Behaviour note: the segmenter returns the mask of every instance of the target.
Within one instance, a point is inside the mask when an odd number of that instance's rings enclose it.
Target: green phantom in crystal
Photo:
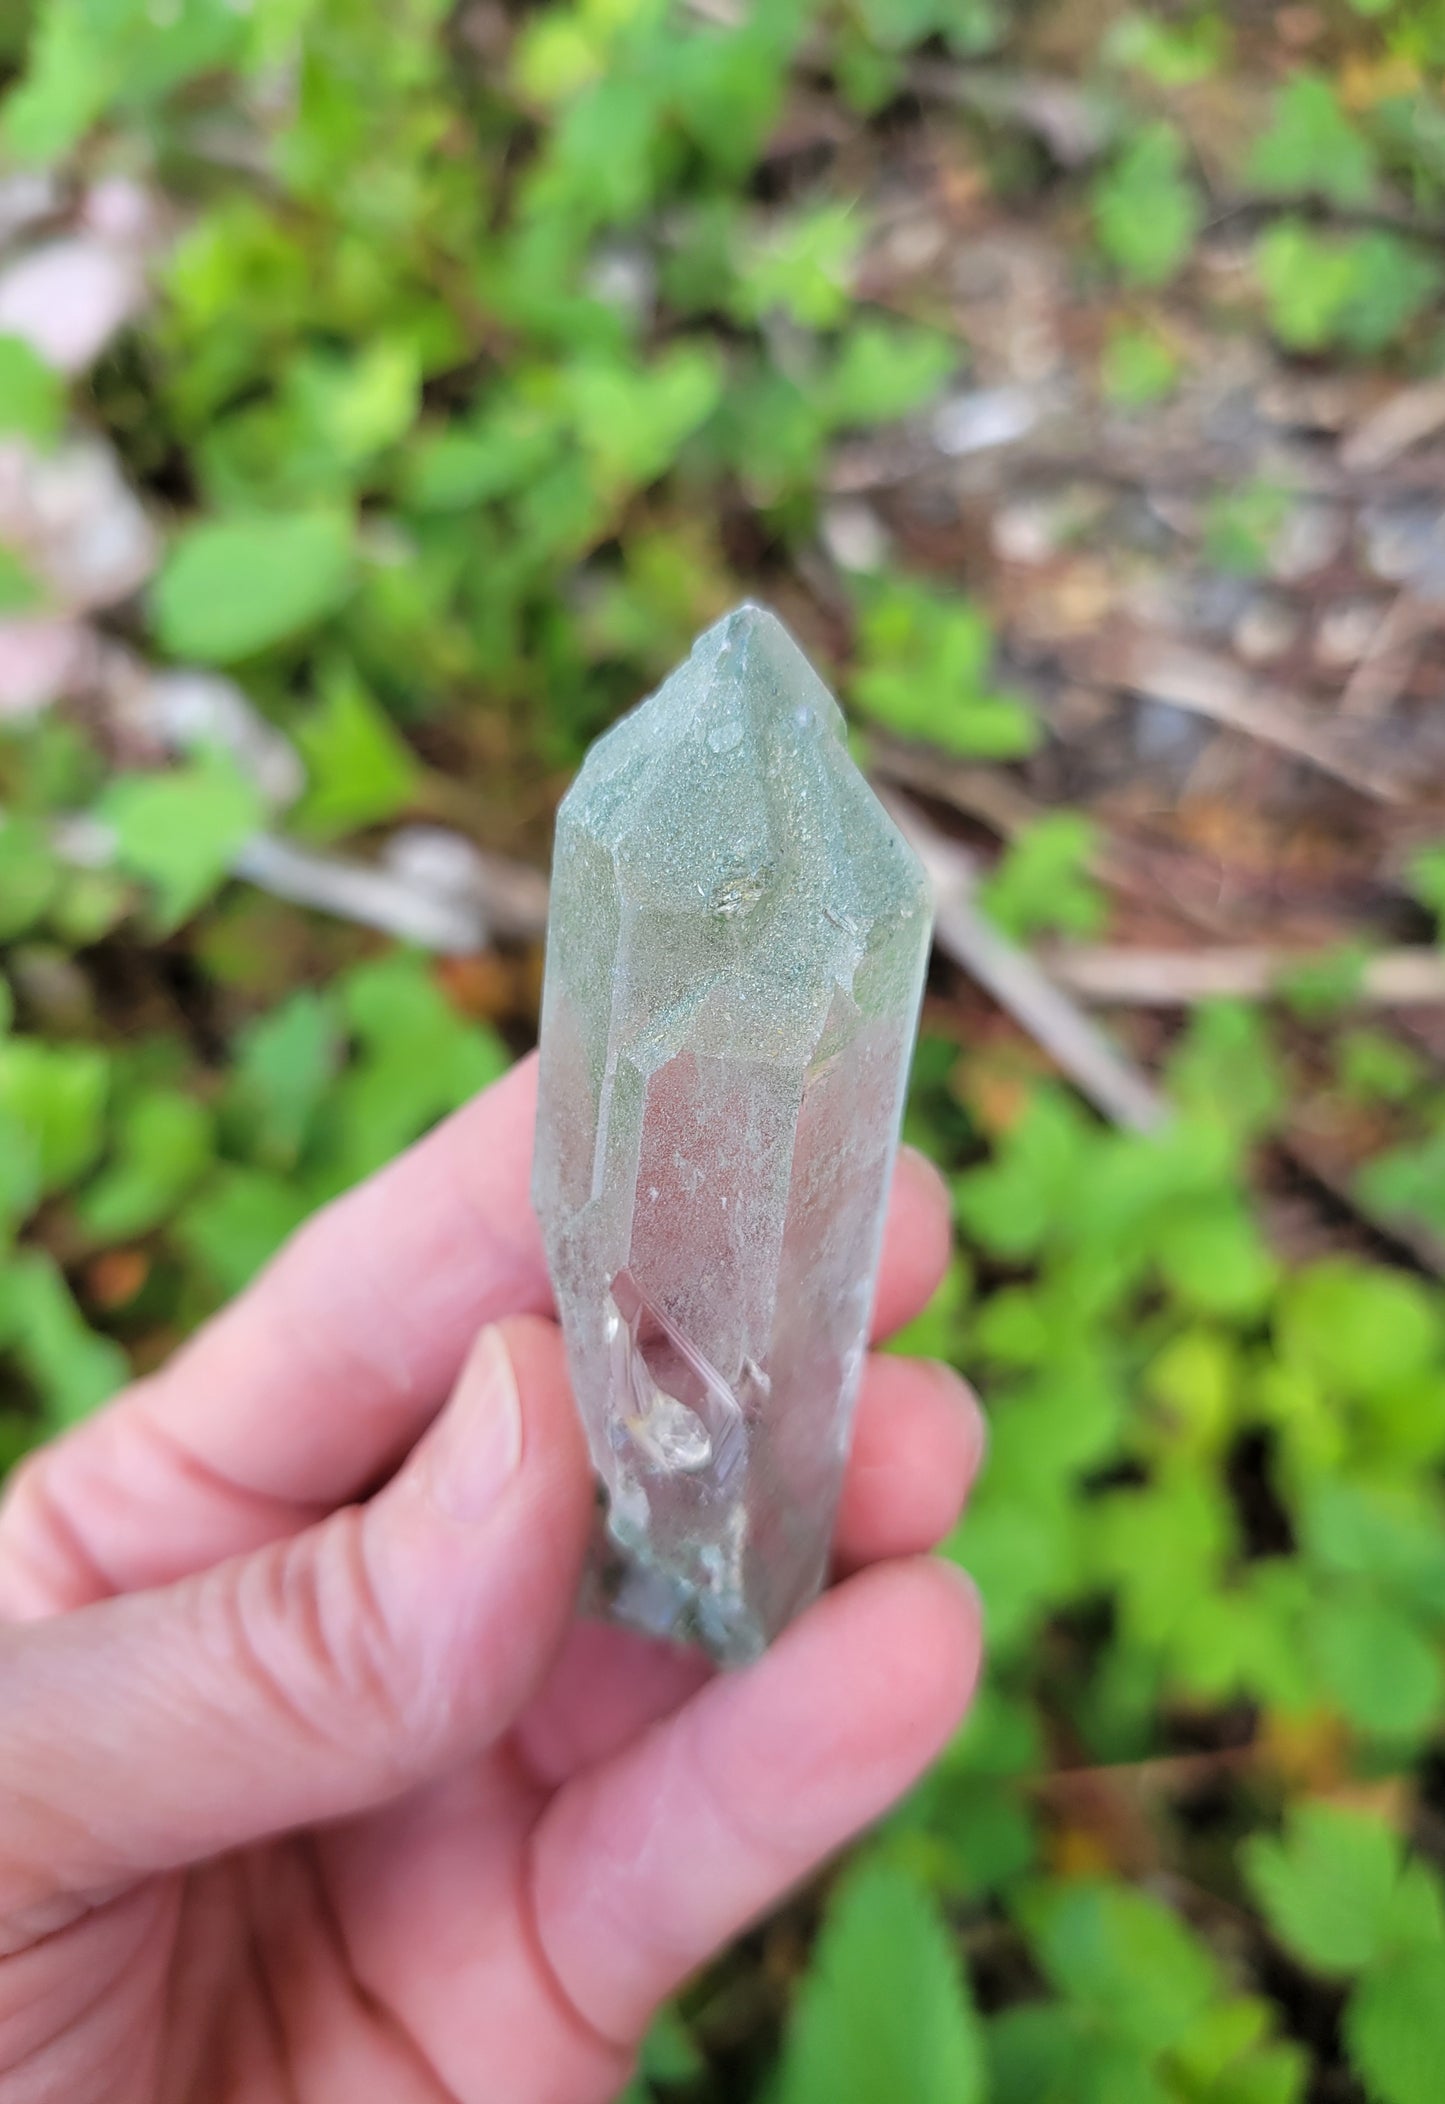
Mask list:
[[[559,811],[546,965],[534,1197],[546,1241],[575,1391],[607,1502],[615,1614],[652,1632],[696,1640],[727,1661],[754,1657],[822,1584],[861,1368],[901,1109],[930,938],[930,901],[923,872],[848,754],[839,709],[777,618],[745,605],[708,630],[662,688],[597,741]]]

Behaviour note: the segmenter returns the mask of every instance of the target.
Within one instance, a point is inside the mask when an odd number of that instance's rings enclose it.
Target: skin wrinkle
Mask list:
[[[254,1888],[254,1874],[251,1866],[242,1865],[241,1882],[244,1890],[243,1907],[245,1926],[245,1964],[271,2044],[271,2053],[280,2079],[274,2093],[278,2104],[302,2104],[300,2092],[292,2074],[284,2029],[264,1958]]]
[[[303,1875],[307,1879],[336,1967],[361,2012],[391,2037],[413,2064],[419,2080],[427,2084],[439,2104],[464,2104],[429,2066],[420,2045],[402,2019],[399,2012],[371,1991],[355,1966],[325,1878],[314,1835],[304,1834],[293,1842]]]
[[[538,1884],[537,1842],[546,1825],[545,1816],[536,1818],[526,1831],[517,1858],[513,1889],[514,1912],[532,1968],[547,2000],[569,2031],[589,2050],[598,2052],[618,2068],[618,2087],[626,2079],[637,2052],[637,2039],[617,2039],[590,2018],[554,1961],[544,1931]],[[539,1813],[543,1812],[547,1798],[532,1780],[524,1754],[515,1746],[509,1750],[512,1765],[523,1787],[537,1795]]]
[[[28,1568],[36,1590],[34,1607],[28,1612],[23,1608],[13,1619],[29,1621],[112,1595],[117,1589],[112,1576],[91,1555],[83,1537],[66,1510],[54,1476],[63,1474],[53,1456],[61,1450],[42,1450],[34,1460],[22,1463],[12,1480],[11,1493],[0,1507],[0,1612],[5,1594],[5,1560],[15,1559],[23,1577]],[[66,1599],[64,1583],[45,1567],[46,1551],[62,1573],[81,1573],[80,1599]]]
[[[245,1484],[209,1461],[186,1441],[179,1426],[169,1424],[154,1411],[150,1385],[129,1399],[137,1406],[127,1419],[126,1432],[152,1442],[164,1465],[172,1466],[183,1485],[210,1493],[257,1516],[259,1525],[269,1530],[271,1539],[285,1531],[298,1531],[324,1520],[331,1505],[291,1499]]]
[[[6,2061],[3,2078],[8,2082],[28,2065],[41,2059],[62,2039],[86,2022],[114,1991],[118,1976],[135,1961],[134,1941],[123,1938],[109,1968],[103,1968],[97,1985],[93,1958],[73,1977],[90,1989],[78,2007],[68,2006],[55,2021],[51,2030],[29,2045],[18,2061]],[[0,1962],[0,1995],[4,1988],[6,1971],[14,1961]],[[0,2023],[3,2023],[3,2006],[0,2006]],[[125,1903],[128,1907],[132,1902],[129,1895]],[[40,1950],[37,1944],[30,1951]]]
[[[389,1788],[406,1782],[413,1721],[397,1698],[394,1669],[397,1645],[377,1599],[362,1548],[366,1520],[360,1508],[344,1508],[326,1521],[323,1540],[303,1536],[279,1545],[258,1561],[266,1582],[253,1617],[248,1617],[246,1575],[236,1587],[232,1627],[242,1648],[243,1660],[261,1675],[263,1689],[312,1746],[357,1757],[369,1778]],[[338,1575],[338,1556],[361,1589],[353,1593]],[[347,1628],[349,1610],[358,1610],[355,1625]],[[272,1653],[278,1642],[289,1656]]]
[[[40,1806],[58,1855],[85,1869],[102,1853],[64,1830],[78,1803],[97,1818],[107,1860],[155,1867],[161,1929],[144,1931],[137,1964],[74,2036],[60,2104],[280,2104],[347,2104],[596,2104],[617,2089],[655,1999],[716,1942],[876,1810],[941,1710],[907,1635],[907,1585],[871,1620],[840,1602],[793,1657],[814,1695],[788,1702],[786,1671],[749,1696],[738,1678],[680,1722],[675,1704],[699,1698],[607,1651],[622,1688],[591,1738],[576,1720],[597,1665],[554,1673],[571,1578],[561,1567],[583,1535],[589,1482],[553,1326],[527,1320],[507,1339],[528,1419],[522,1478],[491,1514],[461,1526],[427,1510],[421,1454],[371,1508],[257,1549],[235,1531],[276,1522],[249,1486],[270,1480],[335,1500],[358,1438],[407,1418],[414,1439],[438,1369],[465,1356],[462,1314],[535,1278],[523,1187],[528,1082],[468,1119],[424,1165],[380,1186],[292,1275],[286,1294],[311,1293],[353,1346],[405,1299],[411,1323],[397,1353],[364,1349],[289,1358],[292,1332],[264,1279],[192,1363],[190,1391],[135,1390],[64,1489],[66,1512],[107,1521],[106,1469],[137,1518],[95,1535],[108,1578],[147,1592],[50,1628],[10,1632],[32,1668],[13,1677],[22,1732],[66,1751],[23,1779],[56,1790],[59,1813]],[[914,1530],[938,1508],[932,1482],[955,1458],[928,1397],[910,1471],[858,1510],[858,1540],[924,1545]],[[897,1221],[884,1324],[913,1312],[938,1226],[909,1173]],[[39,2020],[49,2029],[66,1994],[90,1994],[85,1955],[103,1925],[83,1920],[36,1948]],[[524,1781],[526,1716],[552,1703],[549,1746],[581,1749],[573,1782],[498,1798],[483,1782],[496,1771]],[[907,1693],[894,1730],[858,1731],[841,1704],[858,1677],[870,1691]],[[245,1558],[161,1590],[145,1572],[197,1556],[214,1526]],[[378,1799],[401,1783],[420,1800],[415,1830]],[[238,1854],[166,1876],[221,1834]],[[503,1746],[477,1759],[460,1740],[512,1729]],[[324,1821],[301,1838],[267,1839],[297,1816]],[[387,1690],[412,1744],[401,1770]],[[458,1250],[462,1222],[480,1207],[477,1246]],[[375,1236],[374,1272],[359,1271],[357,1237]],[[369,1277],[384,1271],[392,1291],[364,1307]],[[737,1802],[737,1792],[773,1790],[792,1802]],[[437,1446],[470,1420],[466,1393]],[[910,1652],[899,1679],[885,1672],[896,1645]],[[361,1458],[368,1479],[380,1473],[379,1440]],[[479,1784],[452,1800],[451,1782],[474,1772]],[[399,1366],[406,1392],[376,1395]],[[418,2055],[429,2087],[413,2096]],[[510,1225],[518,1247],[492,1250]],[[135,1725],[110,1746],[121,1713]],[[349,1933],[370,1969],[350,1962]]]

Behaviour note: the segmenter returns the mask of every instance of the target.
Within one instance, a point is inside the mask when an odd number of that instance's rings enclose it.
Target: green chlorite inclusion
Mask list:
[[[930,937],[930,900],[923,872],[848,754],[839,709],[780,621],[748,604],[710,628],[663,686],[595,743],[559,812],[548,936],[534,1196],[545,1237],[575,1392],[606,1501],[611,1607],[621,1619],[657,1634],[698,1641],[724,1661],[754,1657],[822,1585],[867,1332],[901,1109]]]

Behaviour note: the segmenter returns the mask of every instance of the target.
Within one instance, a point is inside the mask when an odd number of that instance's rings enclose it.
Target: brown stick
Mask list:
[[[1167,1116],[1167,1105],[1145,1075],[1126,1058],[1031,956],[1006,939],[974,902],[976,872],[971,856],[933,828],[911,802],[891,792],[884,792],[884,803],[924,865],[935,894],[937,946],[979,982],[1052,1057],[1102,1113],[1124,1128],[1143,1132],[1157,1128]]]
[[[1046,953],[1045,962],[1052,979],[1092,1003],[1163,1008],[1189,1005],[1216,998],[1262,999],[1277,991],[1290,974],[1312,963],[1317,953],[1259,948],[1211,948],[1177,951],[1107,947],[1061,946]],[[1358,998],[1374,1006],[1419,1006],[1445,1003],[1445,953],[1422,947],[1385,951],[1364,961]]]

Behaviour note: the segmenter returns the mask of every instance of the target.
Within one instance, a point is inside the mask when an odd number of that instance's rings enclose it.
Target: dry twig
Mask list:
[[[1098,1108],[1115,1123],[1135,1131],[1152,1131],[1167,1117],[1167,1105],[1146,1076],[1126,1058],[1033,959],[1004,936],[974,902],[976,871],[968,854],[935,830],[909,800],[885,791],[885,805],[923,863],[935,893],[937,945],[990,992]]]
[[[1051,950],[1045,961],[1053,979],[1088,1002],[1157,1008],[1185,1006],[1217,998],[1264,999],[1313,961],[1313,952],[1262,948],[1208,948],[1174,951],[1135,948],[1070,946]],[[1364,962],[1358,998],[1375,1006],[1413,1006],[1445,1003],[1445,953],[1420,947],[1383,952]]]

